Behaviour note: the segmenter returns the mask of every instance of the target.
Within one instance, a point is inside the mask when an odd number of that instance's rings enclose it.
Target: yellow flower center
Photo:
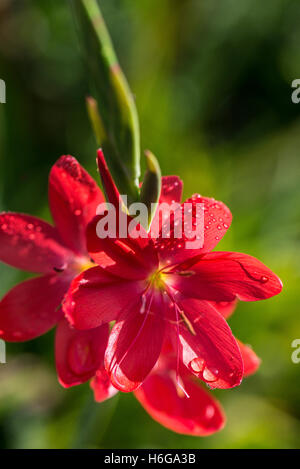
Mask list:
[[[165,289],[165,283],[164,278],[165,276],[162,271],[156,271],[150,275],[148,279],[149,282],[152,287],[158,290],[162,290],[161,291]]]

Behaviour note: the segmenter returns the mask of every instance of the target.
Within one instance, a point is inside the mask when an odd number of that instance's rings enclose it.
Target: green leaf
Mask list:
[[[107,141],[107,136],[104,127],[103,122],[99,113],[98,104],[96,100],[92,97],[87,97],[86,100],[86,104],[88,113],[98,145],[102,146],[105,141],[106,139]]]
[[[96,139],[101,138],[101,145],[116,184],[121,194],[127,194],[129,202],[137,201],[139,197],[140,155],[140,145],[139,122],[135,102],[126,79],[120,67],[97,0],[70,0],[83,44],[83,54],[87,64],[94,95],[99,108],[94,103],[89,111],[94,130],[96,125]],[[98,130],[99,117],[102,129],[100,135]]]
[[[141,194],[140,198],[141,202],[145,204],[148,210],[148,226],[145,228],[149,229],[157,208],[161,192],[161,172],[159,164],[155,156],[150,151],[146,151],[145,154],[146,158],[147,170],[145,174],[141,190]]]

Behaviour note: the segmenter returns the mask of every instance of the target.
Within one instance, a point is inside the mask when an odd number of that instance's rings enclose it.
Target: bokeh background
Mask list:
[[[222,200],[232,209],[234,220],[232,227],[220,245],[220,249],[246,252],[258,257],[280,275],[284,284],[283,293],[274,299],[258,303],[240,304],[230,323],[235,334],[243,341],[252,345],[263,361],[259,372],[234,390],[214,391],[224,407],[228,418],[227,427],[219,434],[203,439],[177,435],[161,427],[146,414],[132,395],[122,395],[100,405],[94,403],[88,384],[69,390],[62,389],[57,382],[53,356],[53,332],[27,344],[7,344],[7,365],[0,365],[0,448],[295,448],[300,446],[300,366],[291,362],[291,342],[300,336],[299,282],[300,278],[300,169],[299,158],[300,136],[300,106],[291,102],[291,82],[300,76],[300,3],[296,0],[238,0],[102,0],[101,4],[121,62],[136,98],[140,118],[143,148],[150,148],[159,158],[164,174],[178,174],[185,182],[185,196],[198,192]],[[88,92],[88,82],[67,0],[0,0],[0,76],[7,84],[7,104],[0,104],[0,209],[30,213],[50,220],[47,202],[47,178],[51,166],[61,154],[72,153],[96,178],[95,155],[96,146],[86,114],[84,99]],[[0,295],[26,276],[2,264],[0,268]]]

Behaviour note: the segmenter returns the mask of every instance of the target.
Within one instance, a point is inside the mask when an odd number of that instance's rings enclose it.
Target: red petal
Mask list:
[[[65,388],[81,384],[85,382],[94,376],[97,370],[103,362],[104,354],[107,343],[109,332],[109,326],[107,325],[88,331],[78,331],[70,327],[69,323],[66,319],[62,319],[59,323],[56,332],[55,347],[56,365],[59,381]]]
[[[99,171],[103,185],[104,186],[108,201],[115,206],[118,212],[119,210],[119,204],[122,203],[119,192],[114,182],[110,172],[107,165],[103,152],[100,148],[97,153],[97,160]]]
[[[213,301],[233,301],[236,297],[241,300],[246,301],[255,301],[269,298],[281,292],[282,288],[282,284],[279,278],[269,269],[254,257],[245,254],[228,252],[215,252],[204,255],[195,265],[188,265],[188,271],[193,273],[187,277],[181,273],[187,270],[187,265],[181,266],[177,269],[178,274],[171,276],[170,284],[186,296]]]
[[[47,223],[37,218],[23,214],[11,213],[2,213],[0,216],[0,260],[14,267],[31,272],[42,273],[51,273],[55,268],[59,270],[65,268],[72,255],[72,253],[62,246],[56,229]]]
[[[244,345],[241,341],[237,340],[241,353],[244,365],[244,375],[245,377],[251,375],[255,373],[259,367],[261,362],[260,358],[259,358],[250,346]]]
[[[131,392],[138,388],[145,379],[152,369],[157,361],[160,353],[164,336],[164,322],[160,311],[154,311],[152,306],[150,314],[138,312],[127,319],[116,323],[111,333],[105,357],[105,366],[110,376],[113,386],[124,392]]]
[[[209,252],[216,246],[226,233],[231,224],[232,218],[231,212],[226,205],[211,198],[203,197],[197,194],[183,203],[181,209],[177,211],[171,225],[170,237],[166,239],[166,233],[157,240],[157,247],[159,251],[159,256],[162,262],[172,264],[182,262],[195,256]],[[197,222],[201,231],[200,235],[203,234],[203,245],[198,246],[201,241],[197,244],[191,245],[191,241],[195,241],[196,235],[195,233],[195,239],[190,239],[194,233],[195,225],[193,228],[193,233],[187,233],[188,228],[184,226],[184,210],[185,204],[190,204],[193,211],[193,221],[196,222],[196,208],[198,204],[202,204],[204,212],[203,222],[203,226],[199,225],[200,221]],[[183,236],[178,238],[174,226],[182,221],[182,228]],[[170,222],[164,226],[165,233]],[[186,237],[189,234],[189,238]]]
[[[236,300],[229,302],[228,301],[212,302],[211,303],[214,308],[227,320],[232,315],[235,310],[237,306],[238,301]]]
[[[104,198],[102,193],[96,183],[72,156],[62,156],[52,168],[49,179],[49,203],[53,218],[63,241],[69,248],[78,253],[87,253],[85,232],[87,224],[95,217],[98,205],[104,202]]]
[[[162,178],[162,185],[160,198],[159,203],[160,204],[159,208],[156,212],[151,224],[151,233],[160,233],[164,219],[165,213],[169,214],[169,206],[167,210],[164,210],[164,206],[161,204],[166,204],[170,206],[175,203],[180,204],[181,202],[183,187],[183,182],[176,176],[166,176]]]
[[[99,267],[96,267],[85,271],[73,280],[63,305],[63,309],[68,319],[76,328],[81,330],[94,328],[117,319],[121,311],[130,304],[134,303],[136,299],[143,291],[145,287],[141,282],[126,281],[110,274]]]
[[[143,279],[149,276],[158,266],[158,258],[152,241],[148,238],[145,232],[145,237],[133,238],[129,235],[126,237],[108,237],[104,239],[100,239],[97,234],[97,223],[101,220],[101,216],[94,219],[89,225],[87,231],[88,248],[90,255],[96,263],[115,275],[128,279]],[[132,220],[130,217],[127,217],[126,229]]]
[[[243,363],[239,347],[225,319],[207,302],[196,300],[183,300],[181,306],[188,321],[187,325],[182,325],[179,332],[182,349],[182,360],[189,370],[213,388],[230,388],[240,384],[243,376]]]
[[[181,376],[182,385],[190,397],[188,399],[176,385],[170,374],[162,374],[158,372],[153,372],[135,393],[136,397],[151,417],[162,425],[171,430],[178,433],[196,436],[206,436],[214,433],[222,429],[225,423],[225,417],[219,404],[211,395],[198,385],[191,379]]]
[[[8,292],[0,303],[0,338],[10,342],[21,342],[33,339],[45,333],[53,327],[63,315],[59,307],[69,284],[69,280],[60,275],[49,275],[28,280],[18,285]]]
[[[111,383],[109,376],[106,371],[104,367],[101,367],[96,373],[95,377],[91,381],[90,385],[94,392],[94,397],[96,402],[100,403],[116,395],[118,391]]]
[[[177,176],[164,176],[166,177],[162,177],[162,186],[160,199],[159,203],[166,203],[171,204],[175,202],[176,203],[180,203],[181,201],[183,189],[183,183],[181,179]]]

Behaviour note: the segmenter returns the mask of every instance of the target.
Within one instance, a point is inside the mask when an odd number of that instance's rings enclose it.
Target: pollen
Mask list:
[[[164,274],[160,271],[155,271],[154,273],[150,275],[149,279],[148,279],[151,286],[158,290],[162,291],[165,290]]]

